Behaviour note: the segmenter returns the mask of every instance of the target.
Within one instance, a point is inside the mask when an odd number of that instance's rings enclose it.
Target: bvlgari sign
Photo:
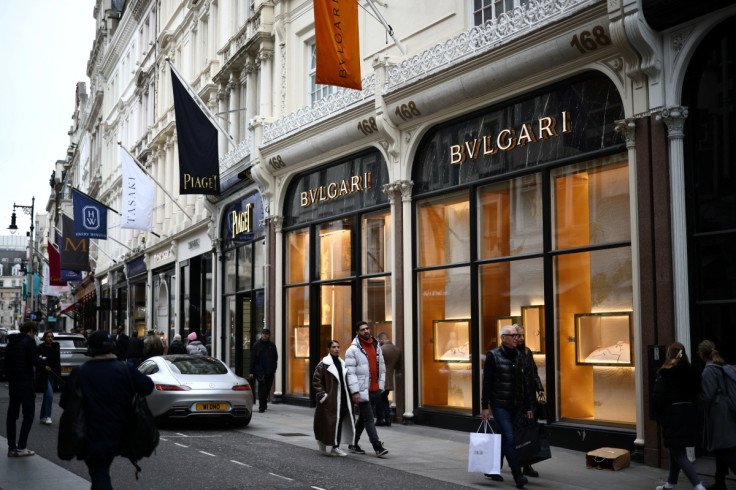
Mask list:
[[[500,151],[511,151],[518,147],[523,147],[529,144],[536,143],[540,140],[545,140],[558,137],[562,134],[572,132],[572,122],[570,112],[563,111],[559,119],[555,116],[547,116],[541,117],[533,124],[529,123],[523,124],[517,129],[507,128],[503,129],[494,135],[485,135],[458,145],[450,145],[451,164],[458,165],[465,163],[469,159],[475,160],[480,155],[484,156],[494,156]]]
[[[308,207],[315,204],[340,198],[356,192],[362,192],[368,189],[372,188],[371,172],[366,172],[362,175],[353,175],[348,179],[344,179],[338,182],[332,182],[327,185],[320,186],[300,193],[301,203],[301,207]]]

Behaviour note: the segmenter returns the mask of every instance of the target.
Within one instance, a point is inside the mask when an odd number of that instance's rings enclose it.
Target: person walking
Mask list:
[[[662,427],[664,443],[669,451],[669,475],[666,483],[656,487],[656,490],[673,489],[677,483],[680,470],[684,473],[696,490],[706,490],[687,456],[686,447],[695,446],[698,431],[696,401],[700,388],[698,377],[689,362],[684,345],[676,341],[668,347],[664,364],[658,369],[653,391],[652,400],[656,416]]]
[[[175,334],[172,343],[169,345],[168,352],[169,355],[176,354],[187,354],[187,350],[186,347],[182,341],[180,334]]]
[[[377,419],[376,426],[385,426],[390,427],[392,422],[392,417],[389,396],[390,392],[394,390],[394,380],[395,370],[400,369],[401,353],[398,347],[393,344],[386,333],[383,332],[378,335],[378,339],[384,359],[386,370],[384,389],[381,393],[377,406]]]
[[[522,474],[514,442],[514,424],[523,416],[533,418],[532,401],[529,391],[524,389],[525,379],[524,357],[517,349],[516,343],[520,336],[512,325],[508,325],[501,328],[501,345],[487,352],[484,368],[481,405],[482,411],[482,420],[489,420],[492,413],[502,437],[502,455],[505,456],[510,467],[517,488],[523,488],[528,482],[527,478]]]
[[[155,356],[160,356],[164,354],[164,347],[160,337],[154,330],[149,330],[143,340],[143,360],[145,360]]]
[[[525,333],[524,328],[517,324],[513,324],[514,328],[519,336],[516,340],[518,350],[524,356],[525,392],[532,394],[532,401],[533,411],[536,406],[536,402],[537,398],[544,395],[544,390],[531,349],[525,343]],[[538,478],[540,474],[529,464],[522,467],[522,475]]]
[[[259,413],[263,413],[267,408],[267,404],[278,363],[278,354],[277,349],[274,343],[270,341],[271,330],[267,328],[263,328],[261,332],[261,338],[253,344],[251,351],[250,368],[249,378],[252,380],[255,376],[258,382]]]
[[[710,490],[726,490],[725,480],[729,468],[736,474],[736,419],[731,412],[724,394],[725,390],[725,374],[723,370],[724,361],[713,342],[709,340],[703,340],[698,347],[698,354],[706,364],[701,378],[702,390],[699,396],[699,401],[704,405],[705,419],[704,441],[706,449],[713,452],[716,460],[715,483],[707,487]]]
[[[155,387],[151,379],[134,368],[120,362],[114,352],[115,344],[104,331],[95,331],[89,335],[87,355],[92,358],[73,370],[66,385],[60,401],[60,407],[65,408],[72,391],[77,387],[81,390],[87,435],[87,441],[82,457],[87,465],[93,490],[105,490],[112,489],[110,474],[110,467],[115,456],[119,455],[123,434],[135,392],[143,396],[150,394]]]
[[[330,340],[328,344],[329,353],[322,359],[315,369],[312,380],[312,386],[316,394],[317,406],[314,419],[314,432],[321,452],[327,454],[326,447],[331,445],[330,456],[347,456],[347,453],[339,448],[343,435],[347,435],[352,444],[355,432],[352,403],[347,384],[345,362],[339,357],[340,351],[340,343],[335,340]]]
[[[189,341],[186,347],[186,353],[192,355],[205,356],[209,356],[206,348],[198,338],[197,332],[191,332],[187,337]]]
[[[137,330],[133,330],[130,337],[128,342],[128,346],[126,352],[126,360],[127,364],[133,368],[137,368],[140,363],[143,356],[144,346],[143,340],[139,338]]]
[[[355,328],[356,335],[345,355],[345,364],[347,372],[347,383],[352,398],[352,402],[358,406],[358,417],[355,427],[355,435],[353,444],[349,446],[349,450],[356,454],[365,454],[358,444],[361,434],[365,428],[377,457],[385,457],[388,453],[379,439],[375,426],[374,413],[381,391],[384,387],[386,370],[382,351],[378,341],[371,334],[370,328],[366,321],[359,321]]]
[[[124,332],[124,328],[120,325],[117,329],[117,333],[115,339],[115,353],[120,360],[125,361],[126,357],[129,338]]]
[[[52,409],[54,388],[56,384],[57,380],[61,379],[60,354],[60,346],[58,342],[54,342],[54,335],[52,331],[48,330],[43,335],[43,343],[38,346],[38,351],[45,368],[37,370],[36,375],[36,383],[37,391],[43,392],[43,399],[41,407],[40,419],[40,423],[46,425],[52,425],[51,413]],[[51,369],[47,371],[45,367],[49,366]]]
[[[33,322],[26,322],[21,325],[19,333],[10,335],[6,347],[5,368],[8,381],[9,403],[6,416],[6,432],[8,443],[8,457],[19,457],[32,456],[36,453],[26,447],[29,434],[32,427],[35,411],[34,368],[50,371],[50,366],[43,366],[37,352],[35,338],[38,333],[38,326]],[[16,422],[20,414],[22,406],[23,419],[20,431],[16,440]]]

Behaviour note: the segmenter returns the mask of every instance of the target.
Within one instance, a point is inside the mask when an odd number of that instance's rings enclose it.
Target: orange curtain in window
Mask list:
[[[321,84],[338,86],[361,90],[360,57],[357,0],[314,0],[315,31],[316,39],[316,82]]]

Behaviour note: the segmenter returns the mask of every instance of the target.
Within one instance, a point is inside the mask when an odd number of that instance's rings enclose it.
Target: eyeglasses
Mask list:
[[[502,334],[502,336],[509,336],[516,339],[523,337],[523,335],[519,334]]]

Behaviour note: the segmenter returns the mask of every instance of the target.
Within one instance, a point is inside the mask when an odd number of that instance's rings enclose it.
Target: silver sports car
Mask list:
[[[155,389],[146,399],[154,417],[176,418],[201,417],[220,417],[231,418],[234,423],[241,426],[247,426],[252,416],[253,396],[248,381],[234,374],[226,365],[216,358],[181,354],[177,355],[157,356],[146,360],[138,368],[140,372],[149,376],[155,384]]]

